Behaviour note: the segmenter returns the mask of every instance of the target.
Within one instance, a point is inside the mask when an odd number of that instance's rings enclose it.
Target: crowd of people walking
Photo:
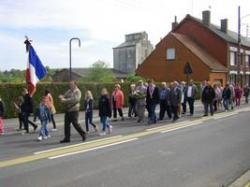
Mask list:
[[[195,112],[195,104],[196,98],[200,98],[204,108],[204,116],[212,115],[219,110],[226,111],[231,110],[241,105],[241,98],[245,96],[245,103],[248,103],[250,91],[250,87],[246,85],[242,88],[238,85],[226,84],[224,89],[220,83],[216,83],[212,85],[205,80],[200,86],[200,93],[192,80],[187,83],[183,81],[179,82],[175,81],[171,83],[162,82],[159,87],[151,80],[144,82],[141,80],[135,84],[131,84],[128,96],[124,95],[120,84],[115,84],[113,92],[109,95],[108,90],[103,88],[97,101],[101,127],[93,122],[94,105],[95,101],[91,90],[85,91],[84,103],[81,102],[82,94],[75,81],[70,81],[68,90],[64,94],[59,95],[59,99],[64,108],[64,137],[59,143],[65,143],[70,142],[71,132],[71,123],[81,137],[84,142],[90,131],[90,126],[101,136],[112,133],[111,119],[113,114],[112,124],[118,121],[118,114],[121,121],[125,120],[124,111],[124,103],[125,97],[128,97],[128,117],[136,119],[137,123],[157,124],[157,121],[165,120],[165,114],[167,114],[167,119],[174,122],[182,116],[187,114],[187,107],[189,110],[189,115],[193,116]],[[29,124],[33,127],[34,131],[37,129],[36,118],[39,118],[41,126],[39,131],[38,140],[41,141],[50,137],[48,125],[51,122],[53,126],[52,131],[58,131],[54,117],[56,111],[53,98],[49,90],[45,90],[40,102],[39,106],[35,109],[33,121],[29,119],[30,115],[33,111],[32,96],[31,98],[26,88],[22,90],[22,95],[18,97],[14,104],[18,118],[19,124],[19,130],[23,130],[29,134]],[[81,103],[85,112],[85,131],[79,123],[79,114]],[[0,134],[3,133],[3,127],[4,105],[0,97]],[[157,104],[160,109],[158,116],[156,112]],[[148,114],[147,120],[145,120],[146,109]]]

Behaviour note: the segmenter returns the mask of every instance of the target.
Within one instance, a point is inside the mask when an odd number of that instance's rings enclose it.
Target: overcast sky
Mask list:
[[[24,35],[28,35],[33,41],[33,45],[41,59],[44,65],[54,68],[63,68],[68,67],[69,61],[69,46],[68,42],[71,37],[79,37],[82,42],[82,47],[78,49],[77,42],[74,42],[72,54],[73,58],[72,61],[73,67],[90,67],[92,63],[100,59],[106,61],[112,68],[113,64],[113,53],[112,48],[118,45],[124,41],[124,35],[129,33],[145,31],[149,34],[149,38],[154,45],[170,31],[171,27],[171,23],[176,15],[179,22],[184,18],[186,14],[190,14],[200,19],[202,10],[211,10],[211,19],[212,23],[219,25],[220,19],[229,18],[229,29],[237,31],[237,6],[241,5],[241,16],[250,14],[250,0],[0,0],[0,70],[19,69],[26,69],[27,54],[25,52],[24,39]],[[243,18],[242,34],[246,35],[246,23],[250,24],[250,16]]]

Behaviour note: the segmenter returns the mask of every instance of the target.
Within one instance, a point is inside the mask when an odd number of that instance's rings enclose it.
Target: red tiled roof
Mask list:
[[[172,35],[186,47],[195,55],[199,58],[200,58],[202,62],[210,68],[212,72],[227,72],[227,68],[224,66],[217,60],[210,55],[203,49],[197,44],[188,37],[187,36],[175,33],[169,33]]]

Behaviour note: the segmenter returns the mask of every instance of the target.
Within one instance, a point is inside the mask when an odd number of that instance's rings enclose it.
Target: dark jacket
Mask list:
[[[0,101],[0,117],[3,117],[4,115],[4,105],[2,101]]]
[[[33,104],[32,99],[29,94],[25,94],[27,95],[23,96],[24,101],[21,105],[21,109],[22,113],[24,113],[28,114],[33,113]]]
[[[192,88],[191,91],[191,96],[189,98],[193,98],[194,99],[196,95],[197,91],[197,89],[195,85],[191,85]],[[188,98],[188,88],[190,85],[186,85],[188,86],[185,86],[184,92],[185,96],[185,98]]]
[[[167,105],[170,105],[170,89],[168,88],[162,88],[160,91],[160,99],[161,103],[162,101],[166,102]],[[165,96],[164,94],[165,91]]]
[[[106,95],[102,95],[99,100],[99,116],[102,117],[104,116],[111,117],[111,105],[109,97]]]
[[[250,92],[250,87],[248,86],[247,85],[244,89],[244,96],[248,97]]]
[[[215,97],[215,93],[214,89],[210,86],[206,86],[203,90],[202,95],[202,102],[205,103],[211,103],[213,102]]]
[[[131,92],[130,91],[128,101],[130,105],[134,106],[136,103],[136,95]]]
[[[231,91],[229,87],[225,87],[227,88],[224,88],[222,95],[222,98],[225,100],[229,100],[231,97]]]
[[[93,107],[94,103],[93,99],[88,99],[90,100],[85,100],[84,103],[84,110],[87,112],[92,112],[93,111]]]
[[[159,96],[159,88],[157,87],[155,87],[151,98],[150,94],[149,87],[147,88],[146,97],[146,101],[147,105],[154,104],[158,104],[160,99]]]
[[[181,102],[181,92],[180,88],[176,87],[177,88],[171,88],[170,93],[170,95],[169,99],[171,107],[172,106],[178,106]]]

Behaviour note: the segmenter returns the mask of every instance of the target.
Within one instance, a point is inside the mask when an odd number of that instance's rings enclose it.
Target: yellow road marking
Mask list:
[[[77,147],[82,145],[94,143],[99,142],[104,142],[111,139],[114,139],[122,137],[122,135],[116,135],[118,136],[114,136],[106,138],[96,140],[82,143],[72,145],[61,147],[59,147],[55,148],[42,151],[36,152],[33,154],[37,155],[35,154],[40,154],[54,151],[66,149],[74,147]]]
[[[161,126],[148,129],[145,130],[148,131],[152,131],[160,129],[164,129],[164,128],[176,125],[187,124],[185,123],[193,122],[191,121],[183,121],[181,122],[175,123]]]
[[[193,126],[202,124],[202,121],[198,121],[196,122],[182,126],[167,130],[163,131],[160,132],[162,133],[166,133],[180,129]]]
[[[129,139],[127,140],[114,143],[110,144],[97,147],[88,149],[75,152],[65,154],[52,157],[49,157],[49,159],[54,159],[63,157],[68,156],[74,155],[76,154],[83,153],[91,151],[100,149],[112,146],[117,145],[124,143],[127,143],[133,141],[138,140],[138,138],[132,138],[134,139]]]
[[[245,185],[245,187],[250,187],[250,182],[249,180],[248,184]]]

